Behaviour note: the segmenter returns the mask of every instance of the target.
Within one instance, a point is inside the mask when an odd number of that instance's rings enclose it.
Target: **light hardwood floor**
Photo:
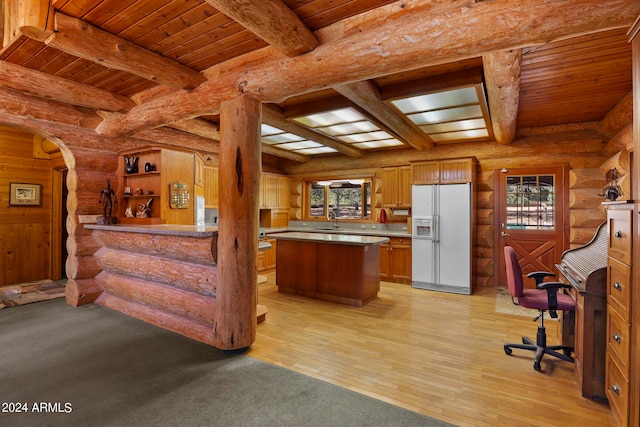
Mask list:
[[[543,359],[541,373],[533,370],[533,353],[516,349],[510,357],[503,352],[503,343],[519,343],[522,335],[535,338],[537,325],[531,318],[495,312],[495,289],[480,290],[469,296],[413,289],[407,285],[382,282],[378,298],[364,307],[358,308],[279,293],[275,284],[275,272],[266,273],[268,281],[259,285],[259,303],[268,307],[266,321],[258,326],[256,340],[248,355],[429,416],[461,426],[616,426],[608,404],[582,398],[575,380],[572,364],[549,357]],[[555,344],[557,332],[552,321],[546,321],[548,341]]]

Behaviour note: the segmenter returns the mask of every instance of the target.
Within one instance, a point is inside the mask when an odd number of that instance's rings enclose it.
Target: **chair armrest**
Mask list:
[[[557,293],[559,289],[571,289],[572,286],[564,283],[558,282],[546,282],[537,284],[536,289],[547,290],[548,305],[549,309],[549,313],[552,318],[557,318],[558,316],[556,311],[558,307]]]
[[[546,271],[535,271],[528,274],[527,275],[528,278],[534,278],[536,285],[542,283],[545,277],[553,277],[557,276],[554,273]]]

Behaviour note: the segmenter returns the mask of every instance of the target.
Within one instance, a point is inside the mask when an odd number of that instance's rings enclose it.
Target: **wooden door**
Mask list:
[[[568,168],[563,166],[496,170],[495,206],[495,236],[496,248],[494,265],[498,270],[493,272],[499,286],[506,286],[506,274],[504,258],[504,246],[512,246],[518,255],[522,270],[525,275],[533,271],[548,271],[555,272],[555,264],[560,262],[561,254],[568,246],[569,235],[568,212]],[[535,281],[525,278],[525,287],[535,287]]]

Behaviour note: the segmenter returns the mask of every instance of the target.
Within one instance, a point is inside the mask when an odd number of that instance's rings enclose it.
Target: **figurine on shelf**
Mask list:
[[[109,178],[107,179],[105,188],[102,189],[100,195],[99,199],[99,203],[103,203],[103,216],[98,217],[97,222],[99,224],[117,224],[117,218],[112,215],[112,210],[115,198],[115,204],[117,208],[117,199],[115,196],[115,191],[111,187]]]
[[[135,216],[132,210],[131,206],[128,206],[125,211],[125,216],[129,218],[134,218]]]
[[[139,158],[137,157],[125,157],[125,171],[127,174],[131,174],[138,173],[138,164]]]
[[[145,204],[139,204],[137,214],[136,212],[136,217],[141,218],[150,218],[151,216],[151,206],[154,199],[152,198]]]
[[[603,189],[603,194],[598,194],[605,197],[611,201],[615,201],[616,199],[624,194],[621,187],[618,183],[618,175],[617,168],[611,168],[606,174],[607,183]]]

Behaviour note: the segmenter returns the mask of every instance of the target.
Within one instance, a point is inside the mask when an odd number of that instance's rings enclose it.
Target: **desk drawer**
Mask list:
[[[608,245],[608,253],[610,257],[613,257],[628,265],[631,265],[631,251],[632,247],[631,224],[631,220],[632,210],[609,210],[608,213],[609,240]]]
[[[630,326],[617,312],[613,307],[608,306],[607,315],[607,344],[608,354],[613,357],[620,368],[621,372],[628,378],[629,366],[629,355],[630,347],[629,343],[630,339]]]
[[[608,258],[607,281],[607,302],[616,309],[625,321],[629,322],[629,311],[631,288],[631,267],[610,257]]]
[[[628,426],[628,421],[629,383],[619,369],[611,357],[607,357],[606,376],[606,395],[612,410],[620,426]]]

